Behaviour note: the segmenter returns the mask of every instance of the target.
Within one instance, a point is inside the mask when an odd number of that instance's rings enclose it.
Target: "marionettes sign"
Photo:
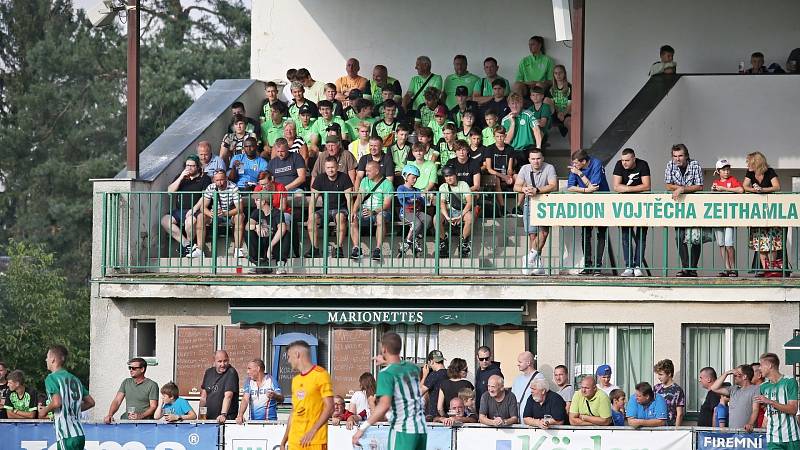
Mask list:
[[[785,227],[800,226],[798,215],[798,205],[800,194],[747,194],[703,193],[682,195],[678,201],[673,200],[670,193],[648,194],[562,194],[537,195],[531,202],[531,223],[535,225],[570,226],[674,226],[697,227],[763,227],[772,226]]]

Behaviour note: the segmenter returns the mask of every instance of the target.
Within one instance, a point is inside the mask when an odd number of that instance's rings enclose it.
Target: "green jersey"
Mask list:
[[[375,188],[377,183],[365,176],[360,183],[360,191],[365,197],[368,193],[372,192],[372,193],[361,206],[362,209],[366,209],[373,211],[381,209],[386,198],[391,196],[393,189],[392,183],[386,178]]]
[[[81,407],[84,397],[88,396],[88,391],[82,384],[79,379],[64,369],[61,369],[48,375],[45,381],[45,385],[48,396],[52,399],[52,396],[57,394],[60,396],[62,405],[54,414],[54,424],[57,442],[67,438],[84,436],[84,431],[80,421]]]
[[[504,117],[501,123],[508,133],[513,120],[515,130],[513,138],[510,144],[514,149],[521,150],[525,150],[525,148],[532,145],[536,145],[535,137],[533,133],[533,128],[537,126],[533,114],[526,110],[527,111],[521,111],[516,117],[512,119],[511,115]]]
[[[417,110],[415,118],[415,121],[419,122],[425,126],[434,120],[434,110],[428,107],[427,104],[422,104]]]
[[[358,127],[361,122],[365,122],[369,124],[370,130],[375,120],[374,118],[365,118],[363,119],[356,116],[348,119],[345,123],[347,127],[346,132],[351,142],[359,139]]]
[[[417,167],[420,171],[420,175],[414,185],[415,188],[422,190],[426,190],[433,183],[434,187],[437,180],[437,168],[435,162],[426,159],[422,164],[413,161],[408,163]]]
[[[310,144],[310,141],[313,134],[313,127],[314,123],[313,121],[309,121],[308,127],[304,127],[301,122],[296,122],[296,126],[297,136],[301,137],[307,144]]]
[[[550,106],[546,103],[542,103],[538,109],[538,111],[533,104],[527,111],[531,113],[536,120],[538,120],[542,118],[546,118],[546,123],[543,127],[539,127],[546,136],[551,124],[552,110]]]
[[[308,138],[318,137],[319,144],[324,146],[327,135],[327,128],[334,123],[339,125],[341,131],[346,135],[348,134],[347,125],[341,118],[335,117],[331,117],[331,121],[326,121],[323,117],[319,117],[311,127],[311,131]]]
[[[449,160],[455,157],[455,152],[454,148],[449,145],[446,141],[442,140],[437,144],[437,148],[439,156],[439,163],[441,167],[445,166]]]
[[[482,131],[482,141],[483,145],[487,147],[491,145],[495,144],[494,132],[493,128],[488,127],[484,127]]]
[[[780,411],[768,404],[766,407],[764,423],[768,443],[784,443],[800,441],[800,430],[794,414],[787,414]],[[779,403],[786,404],[792,400],[798,400],[798,390],[797,383],[792,377],[784,377],[774,383],[767,379],[759,386],[760,394]]]
[[[553,80],[553,71],[554,67],[553,60],[548,55],[542,54],[536,55],[530,54],[522,59],[519,64],[516,76],[516,81],[526,82],[543,81],[549,81]]]
[[[385,120],[374,121],[371,136],[377,136],[384,140],[392,133],[395,132],[399,123],[396,120],[390,124],[386,124]],[[399,166],[395,165],[396,169]]]
[[[437,143],[443,139],[443,128],[444,124],[440,125],[436,120],[431,120],[427,125],[432,131],[433,137],[432,142]],[[445,125],[447,122],[445,120]]]
[[[283,132],[285,124],[292,119],[283,118],[282,123],[274,124],[271,119],[268,119],[262,123],[261,128],[262,133],[261,134],[266,141],[269,146],[273,146],[276,139],[284,136]]]
[[[493,97],[493,92],[492,81],[487,78],[479,78],[473,87],[471,93],[474,95],[476,92],[478,96],[482,96]],[[503,81],[505,86],[504,95],[507,96],[510,94],[510,85],[507,79],[498,76],[496,79],[499,79]]]
[[[417,92],[424,87],[425,90],[430,87],[434,87],[441,90],[443,86],[442,76],[435,74],[431,74],[430,79],[426,85],[425,82],[428,77],[423,77],[419,75],[412,77],[408,85],[408,93],[412,99],[416,96],[410,109],[418,109],[424,102],[424,90],[417,95]]]
[[[571,85],[568,81],[562,89],[557,88],[555,81],[547,93],[552,99],[555,105],[557,111],[564,112],[570,103],[571,101]]]
[[[456,138],[458,140],[463,140],[469,143],[470,139],[469,136],[472,131],[475,128],[473,127],[465,131],[464,130],[463,126],[462,126],[457,133]]]
[[[455,92],[458,86],[464,86],[467,90],[469,96],[471,96],[473,87],[480,79],[479,77],[466,71],[464,75],[451,74],[447,76],[444,82],[445,102],[448,110],[453,108],[457,103]]]
[[[390,396],[392,413],[389,422],[391,429],[396,432],[421,434],[426,432],[424,411],[419,379],[419,367],[407,361],[401,361],[390,364],[379,372],[377,379],[376,397]]]
[[[411,149],[411,145],[405,143],[403,147],[398,146],[397,142],[396,142],[390,146],[388,150],[392,156],[393,162],[394,162],[395,172],[402,172],[403,169],[408,162],[408,157],[410,153]]]

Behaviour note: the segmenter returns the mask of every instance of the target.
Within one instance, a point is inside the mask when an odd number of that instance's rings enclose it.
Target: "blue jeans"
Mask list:
[[[641,261],[645,252],[648,227],[621,227],[623,254],[625,262],[627,268],[641,267]]]

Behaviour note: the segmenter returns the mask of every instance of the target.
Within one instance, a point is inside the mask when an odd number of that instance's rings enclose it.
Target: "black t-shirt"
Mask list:
[[[238,413],[238,409],[239,379],[237,371],[233,367],[229,367],[224,373],[219,374],[214,367],[206,369],[201,387],[206,391],[206,397],[207,417],[212,420],[220,415],[225,393],[229,391],[234,393],[226,417],[229,420],[235,420]]]
[[[529,396],[524,409],[522,417],[529,417],[537,419],[542,419],[545,415],[549,415],[555,420],[566,422],[567,418],[566,413],[566,404],[563,398],[558,394],[552,391],[547,391],[545,397],[544,402],[540,404],[534,400],[532,396]]]
[[[428,402],[425,407],[425,415],[428,417],[435,417],[439,415],[437,410],[439,390],[442,382],[448,379],[446,369],[440,369],[435,371],[431,371],[425,379],[424,385],[428,388]]]
[[[486,102],[483,106],[483,115],[485,116],[487,113],[492,112],[496,114],[497,118],[498,125],[504,117],[510,113],[510,109],[506,98],[504,98],[497,102],[494,98]]]
[[[459,162],[457,158],[449,160],[445,166],[453,168],[459,181],[464,181],[469,187],[473,187],[473,176],[480,173],[481,164],[477,160],[469,159],[464,163]]]
[[[474,150],[470,148],[469,158],[478,161],[482,165],[487,157],[489,157],[488,148],[483,146],[479,146],[478,148]]]
[[[629,186],[637,186],[642,185],[642,177],[651,175],[649,166],[647,162],[637,158],[634,167],[630,169],[625,169],[623,166],[621,161],[617,161],[613,171],[613,175],[622,177],[622,184]]]
[[[1,384],[0,387],[0,398],[4,398],[7,402],[10,391],[7,385],[8,384]],[[7,419],[7,415],[6,410],[5,408],[0,408],[0,419]]]
[[[270,238],[278,232],[278,226],[282,223],[284,223],[284,216],[280,209],[273,207],[268,214],[261,209],[254,208],[250,213],[250,218],[263,227],[267,227],[271,230],[270,234]]]
[[[513,153],[512,155],[513,147],[508,145],[504,146],[502,150],[499,149],[495,143],[487,148],[487,158],[491,158],[492,164],[492,169],[499,172],[507,174],[507,169],[511,158],[515,158]]]
[[[380,161],[378,161],[380,166],[380,172],[383,176],[388,177],[394,175],[395,169],[393,159],[388,153],[383,153]],[[357,172],[364,172],[366,168],[368,162],[373,160],[373,156],[370,154],[361,157],[358,163],[357,168]]]
[[[179,184],[178,188],[178,192],[192,192],[189,194],[182,194],[172,195],[174,203],[173,208],[187,210],[192,208],[194,204],[202,197],[202,192],[213,182],[205,173],[200,176],[193,179],[183,178]]]
[[[466,388],[474,390],[474,386],[469,380],[462,380],[454,381],[447,379],[440,382],[440,388],[444,395],[443,409],[446,414],[448,411],[450,402],[453,398],[457,397],[460,390]]]
[[[701,406],[698,417],[697,425],[703,427],[708,427],[713,426],[712,420],[714,410],[720,401],[720,395],[712,391],[708,391],[705,399]]]
[[[298,169],[305,168],[305,163],[302,157],[297,153],[288,153],[286,159],[283,160],[276,156],[269,161],[268,169],[273,175],[276,182],[287,185],[296,180],[298,176]]]
[[[326,174],[316,177],[312,189],[322,192],[340,192],[340,194],[329,194],[328,205],[329,210],[347,210],[347,203],[344,191],[353,187],[352,181],[348,175],[342,172],[337,172],[335,180],[330,180]]]
[[[761,182],[757,181],[755,173],[752,171],[747,171],[744,178],[746,179],[750,179],[752,185],[758,185],[764,188],[768,188],[773,186],[771,180],[777,177],[777,173],[772,168],[768,168],[764,174],[763,178]]]

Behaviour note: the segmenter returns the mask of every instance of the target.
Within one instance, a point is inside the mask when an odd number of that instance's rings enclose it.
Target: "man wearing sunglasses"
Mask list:
[[[498,375],[502,378],[503,376],[499,362],[493,361],[492,356],[492,350],[487,346],[482,346],[477,349],[478,368],[475,377],[475,396],[476,402],[475,409],[479,411],[480,405],[480,400],[484,393],[488,391],[488,384],[489,378],[493,375]]]
[[[152,419],[158,405],[159,389],[157,383],[145,377],[147,362],[142,358],[137,357],[128,361],[128,369],[131,376],[123,381],[116,395],[109,408],[108,414],[104,418],[105,424],[110,424],[124,399],[126,406],[126,412],[122,414],[121,419],[126,420],[143,420]]]

